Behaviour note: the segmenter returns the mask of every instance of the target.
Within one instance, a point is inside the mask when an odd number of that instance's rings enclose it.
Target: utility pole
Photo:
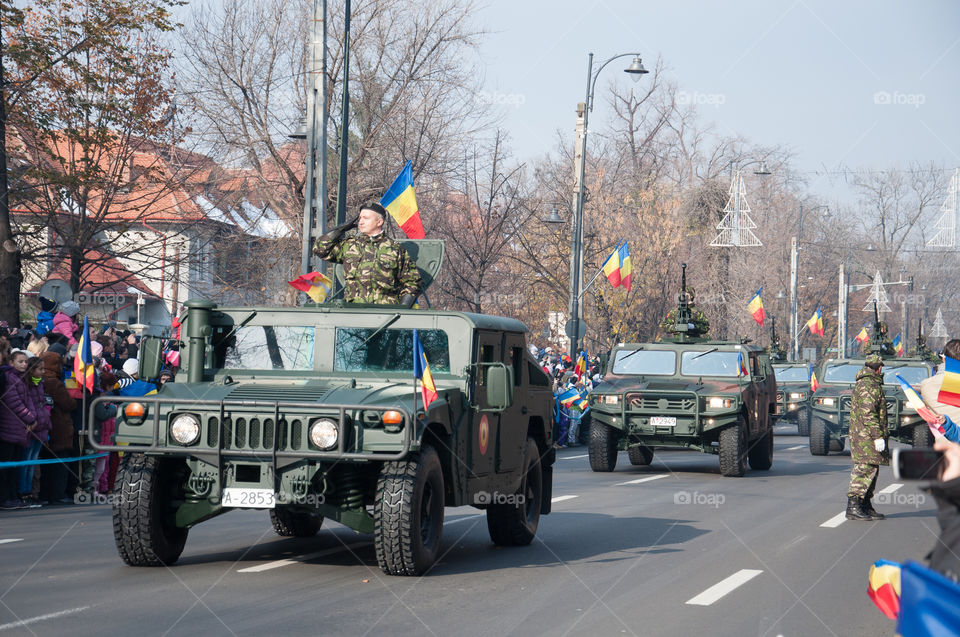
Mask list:
[[[838,358],[842,359],[846,357],[847,331],[847,301],[845,275],[845,264],[841,263],[839,267],[838,308]]]
[[[799,352],[798,315],[798,237],[791,237],[791,263],[790,286],[790,338],[791,342],[790,361],[797,361]]]

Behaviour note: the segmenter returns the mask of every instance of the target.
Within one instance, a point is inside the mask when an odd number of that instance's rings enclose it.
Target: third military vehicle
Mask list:
[[[748,459],[752,469],[767,470],[773,465],[773,416],[776,385],[768,354],[760,346],[724,341],[711,341],[700,334],[692,320],[686,293],[684,273],[675,326],[662,342],[642,344],[619,344],[611,351],[604,380],[589,396],[593,418],[590,434],[589,459],[593,471],[611,471],[615,468],[618,449],[626,448],[632,465],[649,465],[656,449],[691,449],[719,455],[721,472],[725,476],[743,476]]]

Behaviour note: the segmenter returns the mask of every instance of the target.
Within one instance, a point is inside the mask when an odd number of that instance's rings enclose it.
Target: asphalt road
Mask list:
[[[875,608],[865,593],[868,568],[877,558],[921,560],[937,539],[934,503],[911,483],[896,484],[888,467],[882,470],[875,504],[889,519],[881,522],[849,522],[842,519],[850,463],[849,454],[813,457],[793,426],[778,426],[773,469],[767,472],[749,471],[744,478],[722,478],[717,457],[691,452],[658,452],[651,467],[632,467],[623,451],[614,473],[592,473],[583,447],[561,450],[555,475],[553,513],[541,518],[537,540],[527,548],[498,548],[490,543],[484,517],[472,508],[447,509],[442,560],[423,578],[387,577],[377,567],[370,538],[328,521],[315,539],[290,539],[274,536],[266,512],[236,510],[192,529],[182,558],[173,568],[132,568],[122,565],[114,547],[109,506],[93,505],[0,512],[0,635],[310,635],[767,635],[893,635],[895,626]]]

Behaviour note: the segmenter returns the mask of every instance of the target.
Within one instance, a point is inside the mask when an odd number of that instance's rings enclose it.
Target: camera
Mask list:
[[[910,449],[894,448],[892,456],[893,473],[896,479],[911,480],[939,480],[943,467],[943,452],[931,449]]]

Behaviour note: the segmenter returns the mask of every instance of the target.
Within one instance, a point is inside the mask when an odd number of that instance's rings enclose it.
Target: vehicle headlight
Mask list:
[[[797,392],[793,392],[789,394],[789,399],[792,400],[800,400],[804,399],[804,394],[802,393]]]
[[[180,414],[174,418],[171,424],[170,431],[171,435],[176,442],[183,445],[189,445],[194,443],[199,439],[200,433],[200,423],[197,417],[191,414]]]
[[[311,442],[317,447],[322,450],[329,450],[333,448],[337,445],[339,432],[337,425],[334,421],[328,418],[323,418],[314,422],[310,427],[309,433]]]
[[[733,406],[733,400],[731,399],[720,397],[711,397],[707,399],[709,408],[714,409],[728,408]]]
[[[619,405],[620,401],[620,395],[616,394],[609,394],[605,395],[598,395],[598,401],[600,404],[611,405]]]
[[[826,397],[824,398],[820,398],[816,400],[820,405],[827,406],[833,406],[836,404],[834,398],[830,397]]]

